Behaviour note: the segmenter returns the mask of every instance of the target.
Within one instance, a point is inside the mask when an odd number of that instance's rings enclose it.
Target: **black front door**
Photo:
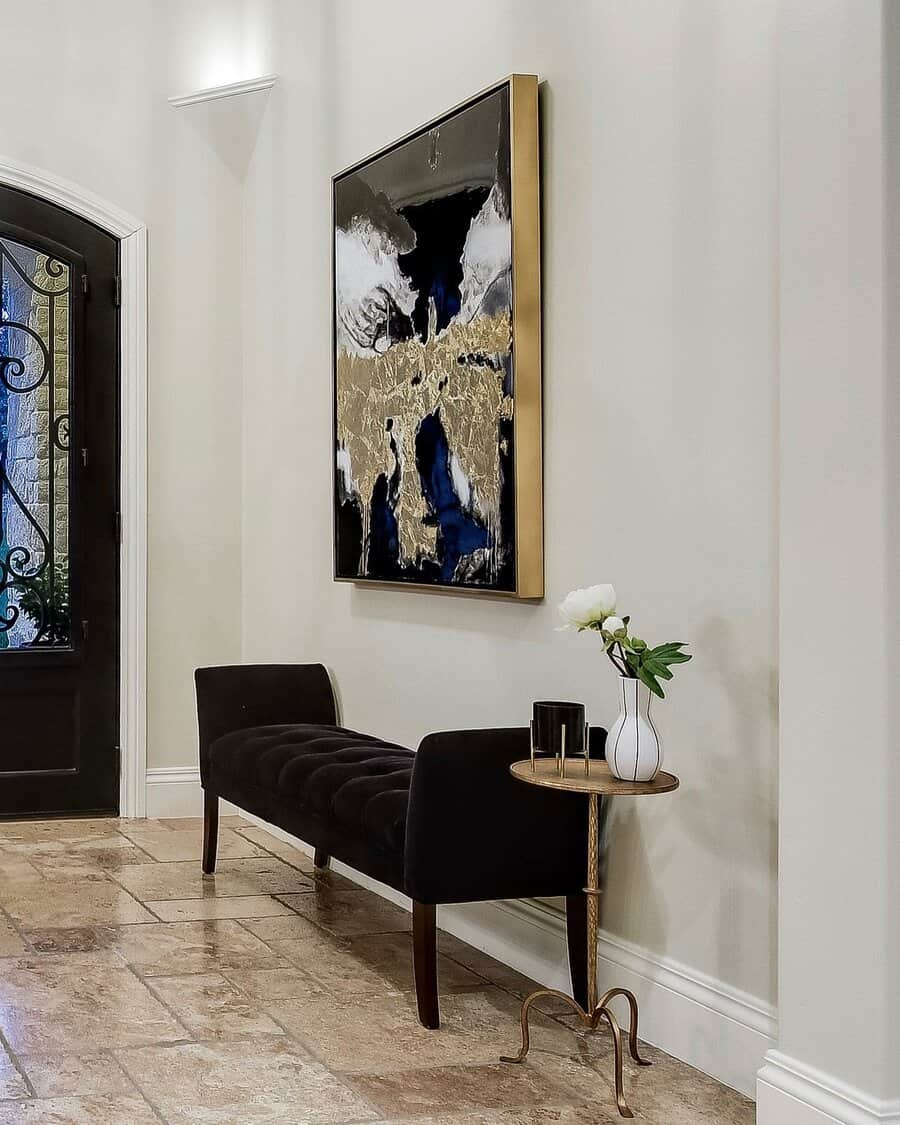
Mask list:
[[[118,241],[86,221],[28,194],[0,187],[0,816],[118,811],[119,780],[118,739],[119,718],[118,651],[119,585],[118,508]]]

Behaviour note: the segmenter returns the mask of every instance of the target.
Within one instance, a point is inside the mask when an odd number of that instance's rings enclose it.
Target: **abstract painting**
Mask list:
[[[333,180],[334,272],[335,578],[532,598],[542,597],[540,318],[537,78],[516,75],[337,176]]]

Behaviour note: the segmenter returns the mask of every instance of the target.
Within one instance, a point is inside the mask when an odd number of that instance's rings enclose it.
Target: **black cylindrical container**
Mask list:
[[[536,754],[554,756],[562,752],[562,732],[565,728],[565,749],[566,757],[584,755],[585,743],[585,707],[582,703],[554,701],[541,701],[533,703],[534,741]]]

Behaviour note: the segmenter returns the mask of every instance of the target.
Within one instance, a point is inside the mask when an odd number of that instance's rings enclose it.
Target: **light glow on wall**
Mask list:
[[[173,93],[202,90],[243,82],[273,72],[272,13],[270,0],[218,0],[214,5],[202,4],[189,8],[190,21],[182,37],[182,52],[177,76],[173,77],[176,88]]]

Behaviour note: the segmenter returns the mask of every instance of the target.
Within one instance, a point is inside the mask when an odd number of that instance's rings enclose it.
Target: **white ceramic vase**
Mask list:
[[[620,677],[621,711],[608,733],[606,744],[606,760],[612,774],[621,780],[634,781],[650,781],[656,776],[662,765],[662,750],[659,737],[651,717],[651,706],[652,694],[647,686],[638,679]]]

